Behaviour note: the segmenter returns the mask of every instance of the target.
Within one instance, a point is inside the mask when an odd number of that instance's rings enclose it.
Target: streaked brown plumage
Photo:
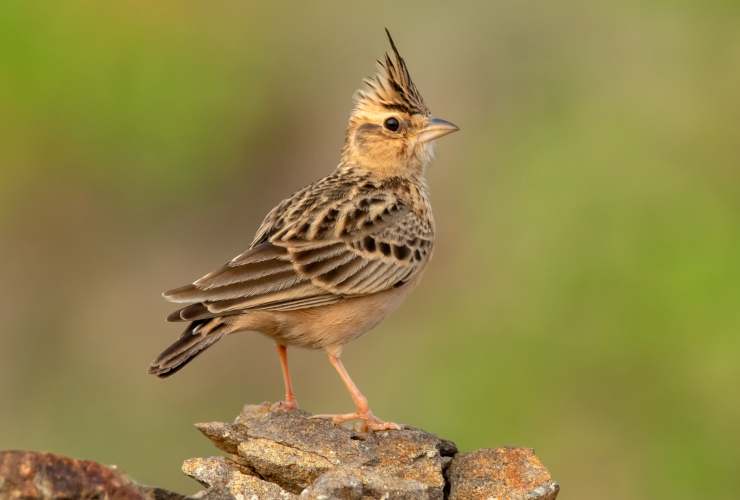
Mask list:
[[[392,53],[379,63],[380,71],[374,78],[365,80],[366,88],[357,92],[339,165],[333,173],[294,193],[267,214],[248,250],[189,285],[166,292],[163,297],[184,306],[168,316],[168,321],[191,321],[181,337],[153,362],[149,371],[161,377],[169,376],[225,335],[239,331],[258,331],[273,338],[277,342],[286,388],[284,408],[296,407],[287,362],[286,345],[325,349],[353,397],[357,412],[332,416],[336,422],[360,418],[366,429],[398,428],[395,424],[378,420],[369,409],[367,401],[349,377],[340,360],[342,346],[372,328],[394,310],[417,283],[433,252],[434,223],[423,171],[433,157],[433,140],[457,130],[453,124],[431,116],[388,32]]]

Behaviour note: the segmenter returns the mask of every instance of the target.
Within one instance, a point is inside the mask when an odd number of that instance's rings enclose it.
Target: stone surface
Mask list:
[[[213,500],[228,498],[244,498],[287,500],[298,498],[293,494],[288,492],[277,485],[261,479],[248,472],[244,473],[240,470],[238,465],[223,457],[210,457],[208,458],[197,458],[186,460],[182,467],[183,472],[207,487],[207,490],[197,494],[195,498]]]
[[[447,476],[450,483],[450,500],[504,499],[511,500],[555,500],[559,490],[559,485],[553,481],[549,473],[530,448],[508,448],[483,449],[468,453],[460,453],[453,460],[447,472]]]
[[[335,499],[356,499],[377,498],[398,500],[415,499],[429,499],[444,498],[439,490],[431,490],[427,484],[411,479],[406,479],[386,474],[381,470],[371,467],[360,466],[362,467],[337,467],[319,477],[316,482],[301,493],[300,499],[320,500]]]
[[[184,496],[161,489],[142,486],[135,483],[115,468],[102,465],[92,461],[75,459],[51,453],[9,450],[0,452],[0,498],[14,498],[31,499],[48,498],[81,499],[158,500],[182,500]]]
[[[210,488],[203,493],[210,499],[254,498],[295,498],[319,500],[338,499],[458,499],[555,500],[559,488],[531,450],[522,448],[502,448],[458,454],[455,444],[419,429],[410,428],[372,433],[359,433],[326,420],[313,418],[307,413],[299,410],[287,411],[265,403],[259,405],[246,405],[233,423],[211,422],[195,426],[218,447],[228,454],[227,458],[193,459],[186,462],[183,470]],[[279,489],[266,491],[268,485]]]

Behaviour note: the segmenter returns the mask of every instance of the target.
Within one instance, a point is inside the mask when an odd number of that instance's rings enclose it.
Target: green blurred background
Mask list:
[[[243,403],[278,399],[282,382],[272,342],[256,334],[228,338],[171,380],[161,381],[146,374],[149,361],[180,332],[163,318],[172,309],[158,294],[196,278],[245,248],[262,216],[274,203],[335,167],[353,92],[386,48],[383,27],[388,25],[432,111],[461,125],[462,132],[442,140],[429,174],[440,240],[425,281],[398,314],[346,349],[345,362],[380,416],[428,429],[457,442],[464,449],[512,444],[534,447],[562,485],[564,499],[736,498],[740,443],[740,2],[580,2],[508,1],[458,5],[428,1],[260,5],[243,2],[11,2],[0,6],[0,399],[0,448],[40,449],[116,464],[139,480],[190,493],[198,487],[178,472],[183,458],[216,453],[190,424],[234,417]],[[346,411],[352,403],[321,352],[291,351],[299,401],[312,412]]]

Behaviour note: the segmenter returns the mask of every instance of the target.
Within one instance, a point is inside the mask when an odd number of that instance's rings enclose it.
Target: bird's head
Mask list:
[[[412,81],[406,63],[399,53],[390,33],[386,30],[393,53],[386,53],[384,61],[378,61],[379,71],[375,76],[364,81],[365,87],[357,91],[353,110],[350,116],[342,158],[344,165],[362,168],[382,176],[408,176],[421,174],[433,156],[433,144],[436,139],[456,131],[458,127],[448,121],[432,117],[420,93]]]

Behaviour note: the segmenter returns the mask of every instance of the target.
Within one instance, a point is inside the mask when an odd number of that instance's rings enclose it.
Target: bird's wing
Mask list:
[[[403,284],[419,272],[430,257],[433,242],[431,222],[417,215],[396,194],[383,190],[355,190],[338,197],[314,196],[314,203],[302,203],[298,192],[287,206],[280,205],[267,216],[251,248],[230,261],[220,269],[197,280],[193,284],[166,292],[164,296],[171,302],[190,304],[169,316],[171,320],[190,320],[251,310],[293,310],[332,304],[347,297],[373,294]]]

